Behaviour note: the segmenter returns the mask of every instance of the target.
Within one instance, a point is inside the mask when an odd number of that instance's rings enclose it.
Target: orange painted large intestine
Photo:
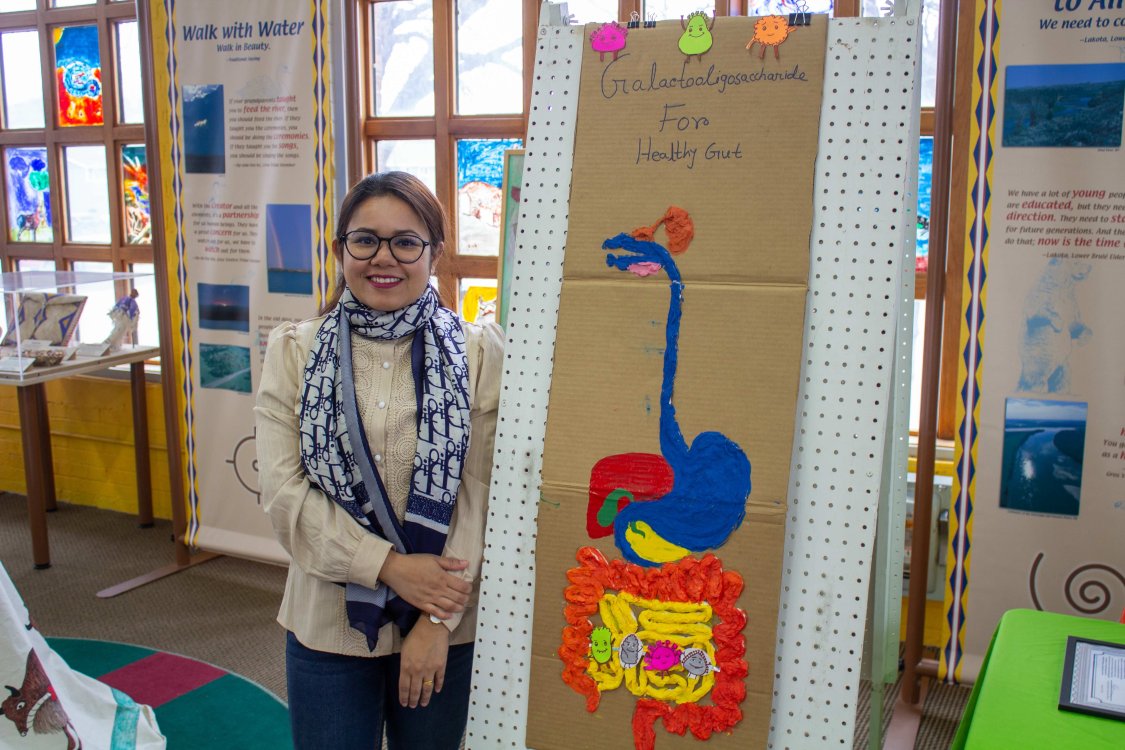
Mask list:
[[[723,570],[720,560],[709,553],[699,560],[689,557],[654,570],[618,560],[609,561],[594,547],[582,547],[575,555],[580,567],[569,569],[565,613],[568,625],[564,628],[559,653],[564,665],[563,681],[586,698],[587,711],[597,711],[602,692],[623,686],[639,697],[632,719],[636,748],[652,748],[655,741],[654,723],[661,718],[667,730],[681,735],[688,731],[702,740],[717,731],[728,731],[743,718],[740,706],[745,697],[745,613],[734,605],[744,585],[740,574]],[[590,635],[594,628],[594,616],[612,633],[615,650],[631,635],[652,653],[656,649],[675,649],[685,660],[680,664],[657,671],[631,658],[616,657],[604,664],[590,656]],[[709,695],[712,706],[697,703]]]

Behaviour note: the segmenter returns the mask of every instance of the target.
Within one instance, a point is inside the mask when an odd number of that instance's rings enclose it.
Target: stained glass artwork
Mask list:
[[[123,198],[126,242],[130,244],[151,244],[151,221],[147,172],[146,151],[144,145],[127,145],[122,148]]]
[[[925,136],[920,139],[919,150],[919,177],[918,182],[917,229],[916,270],[924,272],[928,267],[928,249],[930,224],[933,160],[933,137]]]
[[[35,30],[5,32],[0,37],[3,71],[18,71],[18,75],[6,75],[4,81],[4,128],[9,129],[44,128],[44,118],[42,72],[39,60],[39,33]]]
[[[54,45],[60,126],[83,126],[103,124],[101,66],[97,27],[93,25],[83,26],[59,27],[52,30]]]
[[[5,174],[7,184],[9,240],[15,242],[36,242],[49,243],[53,241],[53,230],[51,221],[50,186],[48,171],[47,151],[45,147],[11,147],[4,150]]]
[[[503,157],[505,149],[520,148],[523,143],[518,139],[466,139],[457,141],[457,204],[458,252],[463,254],[482,255],[498,255],[502,206]]]
[[[523,72],[522,17],[519,4],[506,0],[456,0],[456,48],[457,112],[463,115],[520,113],[523,106]]]

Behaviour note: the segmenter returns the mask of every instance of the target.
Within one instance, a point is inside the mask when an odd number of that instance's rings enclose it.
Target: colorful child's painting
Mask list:
[[[15,147],[4,150],[7,183],[9,240],[16,242],[53,242],[47,152],[45,147]]]
[[[745,635],[746,614],[735,605],[744,585],[740,574],[724,570],[718,558],[709,554],[699,560],[689,557],[658,569],[643,569],[619,560],[609,561],[594,547],[583,547],[575,555],[580,566],[568,571],[566,622],[558,653],[563,662],[563,681],[586,698],[586,711],[596,712],[603,693],[623,688],[638,698],[633,713],[634,747],[643,750],[654,748],[657,719],[670,731],[706,739],[714,732],[729,732],[741,718],[747,672]]]
[[[60,127],[98,125],[103,124],[103,108],[100,52],[97,27],[93,25],[54,28],[53,33],[59,110],[58,114]]]
[[[186,85],[182,87],[183,93],[184,153],[185,173],[225,174],[225,126],[224,87],[218,84]]]
[[[920,139],[919,148],[919,169],[916,237],[917,241],[916,256],[916,271],[925,272],[928,267],[928,253],[931,203],[933,161],[933,137],[925,136]]]
[[[307,204],[266,204],[266,249],[268,272],[268,292],[275,293],[312,295],[312,274],[312,207]]]
[[[497,255],[500,247],[501,220],[503,209],[502,183],[505,150],[519,148],[522,142],[517,139],[466,139],[457,141],[458,229],[458,251],[463,254],[484,255]]]
[[[151,221],[145,145],[126,145],[122,150],[123,188],[123,202],[125,213],[125,224],[127,243],[132,244],[151,244]]]

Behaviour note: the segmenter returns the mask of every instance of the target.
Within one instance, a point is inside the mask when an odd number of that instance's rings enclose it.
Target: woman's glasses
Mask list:
[[[339,238],[343,242],[348,253],[356,260],[365,261],[374,257],[384,242],[386,242],[391,254],[398,263],[410,264],[419,260],[430,243],[413,234],[399,234],[388,238],[382,237],[368,230],[359,229],[351,231]]]

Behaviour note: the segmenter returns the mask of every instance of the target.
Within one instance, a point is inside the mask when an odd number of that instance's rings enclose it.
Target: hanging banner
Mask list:
[[[577,736],[590,747],[687,747],[706,737],[716,747],[765,747],[769,733],[788,488],[807,295],[814,176],[823,88],[827,18],[814,15],[808,25],[790,25],[788,17],[726,18],[694,13],[683,19],[629,29],[614,23],[585,27],[565,256],[545,441],[535,563],[536,579],[527,744],[545,750],[572,746]]]
[[[312,317],[328,292],[332,197],[326,2],[269,1],[165,0],[152,4],[152,30],[168,274],[176,354],[177,382],[182,383],[182,425],[191,519],[188,542],[209,550],[275,562],[287,560],[263,511],[258,491],[252,408],[268,334],[280,322]]]
[[[1125,606],[1125,570],[1120,531],[1125,523],[1125,352],[1118,327],[1125,316],[1125,154],[1122,149],[1125,90],[1125,12],[1120,3],[1058,0],[1014,4],[980,0],[975,31],[974,130],[970,143],[965,327],[962,331],[962,402],[959,406],[954,510],[952,516],[942,673],[947,679],[974,680],[1002,612],[1023,607],[1117,620]]]

